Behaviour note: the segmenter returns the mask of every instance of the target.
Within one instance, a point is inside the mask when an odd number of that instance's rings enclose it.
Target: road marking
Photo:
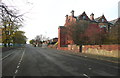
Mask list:
[[[15,72],[15,75],[18,71],[17,69]]]
[[[93,68],[88,68],[90,70]]]
[[[91,78],[86,74],[82,74],[88,78]]]
[[[17,66],[18,69],[20,66]]]
[[[19,62],[21,62],[23,58],[25,51],[26,50],[24,50],[20,60]]]
[[[17,64],[20,65],[20,62]]]
[[[25,53],[25,48],[24,50],[21,57],[19,61],[15,72],[15,75],[12,77],[15,78],[17,73],[18,73],[18,70],[20,67],[21,62]]]
[[[18,62],[21,63],[21,60]]]
[[[1,60],[3,60],[9,56],[13,54],[13,52],[9,54],[2,58]]]

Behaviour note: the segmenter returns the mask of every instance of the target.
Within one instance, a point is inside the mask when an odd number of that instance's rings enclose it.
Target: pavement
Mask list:
[[[61,76],[73,76],[81,78],[81,77],[88,78],[94,77],[97,76],[102,76],[100,77],[106,76],[111,77],[115,76],[119,76],[119,74],[118,72],[120,69],[117,63],[109,62],[107,61],[90,58],[87,56],[81,56],[78,54],[74,54],[59,50],[46,48],[36,47],[34,47],[30,45],[26,45],[25,47],[20,48],[8,51],[3,53],[2,55],[3,55],[1,59],[2,61],[2,74],[3,78],[7,77],[8,76],[12,76],[12,78],[18,78],[16,77],[22,78],[22,76],[29,76],[30,78],[32,77],[34,78],[34,76],[40,78],[38,77],[49,76],[56,76],[54,77]]]
[[[91,54],[85,53],[75,52],[71,51],[67,51],[61,50],[61,52],[69,53],[70,54],[80,56],[91,58],[95,59],[102,60],[106,61],[120,64],[120,58],[115,57],[111,57],[98,55]],[[51,48],[50,47],[50,49],[51,49]]]

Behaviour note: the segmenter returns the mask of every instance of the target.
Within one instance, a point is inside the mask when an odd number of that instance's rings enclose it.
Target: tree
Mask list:
[[[69,39],[73,40],[74,44],[80,45],[80,52],[82,52],[82,45],[92,45],[95,44],[93,45],[100,44],[104,44],[104,43],[106,39],[106,32],[103,30],[106,28],[101,28],[96,24],[92,24],[94,23],[85,20],[81,20],[79,21],[78,21],[74,23],[72,23],[68,26],[67,27],[68,39]]]
[[[10,8],[3,3],[0,3],[0,22],[3,24],[0,26],[3,30],[2,35],[3,33],[2,38],[3,36],[2,43],[4,43],[4,47],[7,47],[7,43],[9,48],[10,47],[10,43],[14,43],[11,41],[13,41],[12,37],[13,38],[12,36],[15,31],[17,31],[18,28],[22,26],[22,22],[23,20],[22,16],[24,15],[18,15],[18,11],[14,9],[8,9]]]
[[[34,44],[35,42],[35,40],[33,39],[29,41],[30,44]]]
[[[100,28],[98,25],[91,22],[84,20],[80,20],[82,21],[79,21],[75,23],[73,23],[67,27],[69,38],[68,36],[69,40],[71,37],[71,41],[72,39],[74,43],[80,45],[82,45],[85,44],[83,45],[90,44],[88,45],[93,44],[103,44],[105,40],[106,36],[105,38],[106,34],[106,33],[104,29],[106,28]]]
[[[16,31],[14,34],[13,39],[13,43],[16,44],[26,44],[27,38],[24,34],[26,32],[20,31]]]
[[[107,37],[106,44],[120,44],[120,40],[118,39],[120,39],[119,34],[120,36],[120,31],[119,33],[120,29],[120,23],[116,23],[111,29],[109,33],[108,32]]]
[[[34,45],[34,46],[38,45],[36,46],[41,46],[39,45],[49,40],[49,37],[47,37],[41,34],[42,35],[37,35],[34,39],[30,40],[29,43]]]
[[[82,21],[81,19],[80,21],[73,23],[72,23],[68,26],[67,27],[68,32],[67,30],[68,38],[69,39],[73,40],[74,43],[78,45],[80,45],[80,52],[82,52],[82,46],[84,43],[85,45],[88,40],[88,37],[84,35],[86,34],[84,34],[87,28],[88,28],[89,22],[84,20]]]
[[[84,36],[85,31],[88,27],[89,23],[88,21],[78,21],[80,22],[72,23],[68,26],[67,27],[67,31],[68,29],[67,33],[69,37],[68,38],[73,40],[74,43],[80,45],[85,44],[87,39],[85,35]]]
[[[91,45],[95,44],[93,45],[100,44],[104,44],[105,40],[106,36],[105,38],[106,34],[106,31],[103,30],[106,28],[101,28],[96,24],[94,24],[90,23],[88,28],[86,30],[84,36],[87,37],[86,44],[93,44]]]

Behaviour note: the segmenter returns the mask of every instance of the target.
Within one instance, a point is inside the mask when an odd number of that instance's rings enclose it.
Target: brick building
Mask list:
[[[68,26],[73,22],[77,22],[78,21],[79,22],[81,20],[89,21],[90,23],[90,25],[89,25],[87,30],[90,30],[92,28],[96,28],[96,30],[104,29],[105,32],[109,32],[109,31],[111,27],[112,23],[108,22],[104,15],[101,16],[97,18],[94,18],[94,14],[92,13],[89,18],[85,12],[84,12],[81,14],[77,16],[74,15],[74,9],[73,11],[72,9],[71,14],[70,16],[66,15],[66,18],[64,26],[59,26],[58,31],[58,48],[61,47],[63,47],[69,44],[74,44],[73,40],[71,39],[67,33],[67,26]]]

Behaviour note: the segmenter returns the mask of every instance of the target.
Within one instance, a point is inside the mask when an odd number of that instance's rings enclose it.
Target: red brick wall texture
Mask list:
[[[97,55],[99,55],[111,57],[115,57],[120,58],[120,52],[119,54],[120,49],[120,45],[83,45],[82,48],[82,53],[92,54]],[[68,47],[61,47],[57,49],[64,50],[68,50],[74,52],[79,52],[79,46],[75,45],[68,45]]]
[[[120,50],[120,45],[84,45],[83,49],[86,50],[89,48],[98,49],[102,49],[110,51],[115,50]]]

